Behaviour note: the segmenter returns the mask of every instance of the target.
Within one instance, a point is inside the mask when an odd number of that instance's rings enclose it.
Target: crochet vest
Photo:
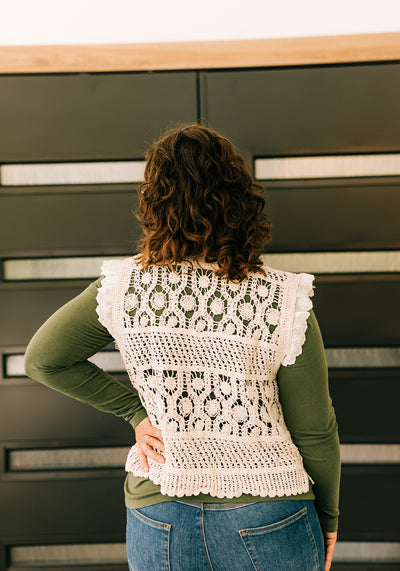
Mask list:
[[[150,471],[145,473],[139,462],[136,444],[131,448],[125,468],[135,475],[148,478],[161,487],[161,493],[170,496],[188,496],[206,493],[219,498],[231,498],[246,494],[275,497],[305,493],[309,488],[309,477],[304,469],[301,456],[285,424],[280,403],[276,378],[279,367],[293,363],[302,349],[311,303],[313,275],[296,274],[265,267],[267,278],[259,272],[252,273],[239,285],[214,274],[215,264],[195,263],[192,271],[189,262],[181,262],[174,271],[165,266],[154,265],[143,270],[133,257],[120,261],[115,260],[104,262],[102,268],[103,280],[98,296],[98,315],[115,339],[130,378],[153,424],[162,431],[166,461],[162,465],[149,459]]]

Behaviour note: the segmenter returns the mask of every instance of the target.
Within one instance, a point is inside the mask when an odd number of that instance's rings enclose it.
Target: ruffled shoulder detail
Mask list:
[[[299,276],[299,281],[296,294],[296,298],[292,331],[291,334],[291,341],[289,349],[282,363],[282,365],[286,366],[294,364],[297,357],[301,354],[303,345],[306,337],[307,323],[308,318],[313,305],[310,298],[314,295],[313,287],[314,275],[302,273]]]
[[[96,311],[98,315],[100,323],[107,328],[111,335],[113,335],[112,330],[112,307],[114,288],[118,272],[122,261],[120,260],[108,260],[103,262],[101,269],[101,275],[104,276],[101,282],[101,286],[98,290]]]

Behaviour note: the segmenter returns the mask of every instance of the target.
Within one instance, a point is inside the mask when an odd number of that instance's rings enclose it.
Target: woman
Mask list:
[[[137,257],[103,263],[102,277],[55,313],[35,335],[26,349],[26,374],[68,395],[129,421],[137,437],[126,462],[127,550],[130,569],[186,571],[203,570],[329,570],[336,540],[340,462],[336,419],[328,391],[327,370],[321,336],[311,303],[313,275],[284,272],[264,266],[259,256],[270,237],[271,226],[264,210],[263,187],[253,181],[249,168],[228,139],[206,127],[191,125],[171,130],[151,146],[146,156],[145,182],[140,187],[140,218],[144,233]],[[115,339],[137,393],[130,391],[86,359]]]

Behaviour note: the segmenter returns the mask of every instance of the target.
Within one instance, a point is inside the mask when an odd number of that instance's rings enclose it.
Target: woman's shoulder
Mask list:
[[[298,284],[299,288],[304,288],[311,289],[315,277],[313,274],[305,272],[294,272],[271,267],[270,265],[263,264],[263,269],[268,279],[277,281],[282,283],[287,282]]]
[[[100,279],[95,282],[98,288],[96,298],[97,303],[96,310],[100,323],[104,326],[111,332],[112,326],[112,303],[114,291],[118,276],[124,267],[135,264],[135,255],[134,257],[122,258],[108,258],[103,260],[100,271],[101,275]]]
[[[106,277],[110,276],[115,275],[122,269],[122,267],[138,265],[138,255],[134,255],[136,256],[132,256],[124,258],[120,257],[116,258],[109,258],[103,259],[101,266],[100,272],[102,276]]]

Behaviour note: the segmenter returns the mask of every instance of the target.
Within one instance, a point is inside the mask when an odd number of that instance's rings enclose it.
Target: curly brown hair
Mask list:
[[[265,275],[260,257],[265,244],[270,241],[272,226],[265,212],[264,187],[254,181],[249,167],[242,156],[236,151],[231,141],[214,130],[197,124],[191,124],[170,129],[147,149],[144,181],[139,188],[139,211],[136,215],[142,224],[143,236],[138,245],[139,252],[138,259],[144,268],[152,264],[168,265],[172,269],[181,261],[195,262],[217,263],[216,275],[241,282],[250,271],[260,271]]]

